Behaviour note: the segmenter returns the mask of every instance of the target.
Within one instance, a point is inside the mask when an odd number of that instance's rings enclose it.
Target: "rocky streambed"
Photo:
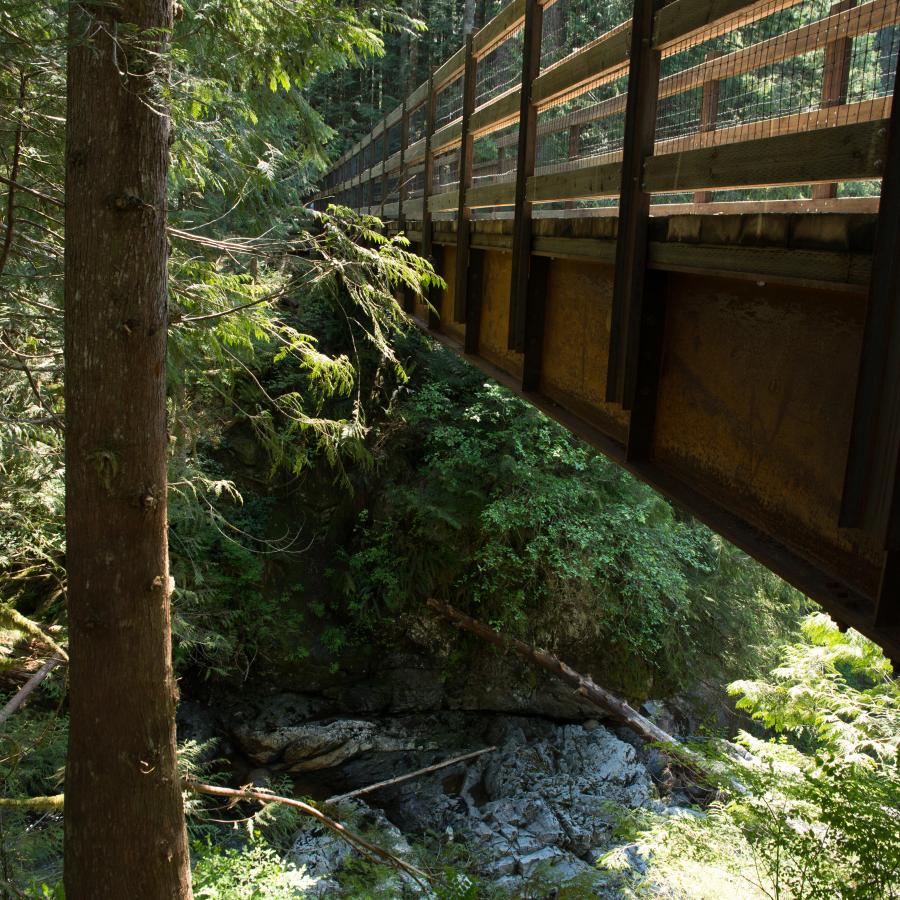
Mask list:
[[[601,855],[624,842],[615,833],[627,811],[642,807],[679,815],[690,798],[672,789],[672,777],[661,754],[614,724],[591,719],[561,721],[538,715],[456,710],[394,714],[329,715],[320,698],[295,694],[282,694],[236,709],[224,726],[236,766],[234,782],[264,784],[278,778],[290,778],[297,796],[308,795],[319,801],[377,783],[473,750],[497,748],[476,758],[330,806],[330,812],[402,857],[411,854],[415,845],[480,878],[503,896],[553,897],[563,887],[567,897],[610,897],[622,895],[595,865]],[[315,890],[321,897],[360,896],[341,887],[341,872],[356,856],[346,843],[311,821],[294,838],[291,856],[318,880]],[[209,709],[190,704],[184,708],[185,731],[211,729]],[[620,855],[639,870],[644,864],[637,847],[623,846]],[[397,881],[373,896],[402,896],[402,884]]]

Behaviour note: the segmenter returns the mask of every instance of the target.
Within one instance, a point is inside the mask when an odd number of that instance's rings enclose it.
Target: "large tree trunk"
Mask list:
[[[166,281],[166,188],[169,124],[161,89],[168,29],[172,26],[172,0],[120,0],[116,3],[71,3],[68,72],[65,283],[67,564],[70,641],[70,736],[65,788],[65,884],[67,900],[182,900],[192,895],[180,782],[177,776],[174,719],[176,698],[170,651],[169,581],[167,548],[165,367],[167,316]]]

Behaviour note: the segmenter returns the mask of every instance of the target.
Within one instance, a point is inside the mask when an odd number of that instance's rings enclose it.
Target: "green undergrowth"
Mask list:
[[[376,439],[376,481],[334,574],[348,644],[379,634],[398,614],[418,611],[430,595],[449,601],[502,630],[595,665],[597,648],[611,664],[602,674],[634,696],[675,692],[708,676],[721,681],[760,669],[771,657],[772,647],[791,634],[804,600],[779,579],[525,402],[440,348],[414,337],[410,351],[412,376],[380,425]],[[640,674],[630,683],[621,676],[629,670]]]

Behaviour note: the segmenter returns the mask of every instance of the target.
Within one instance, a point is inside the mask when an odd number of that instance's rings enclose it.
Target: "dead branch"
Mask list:
[[[496,745],[449,759],[436,764],[416,770],[394,778],[383,781],[343,794],[333,796],[324,801],[327,804],[333,804],[370,793],[382,788],[398,784],[469,760],[497,750]]]
[[[276,795],[266,790],[251,788],[232,789],[198,782],[186,777],[183,781],[183,786],[190,791],[239,800],[254,800],[265,804],[275,802],[297,809],[319,821],[327,828],[350,845],[376,859],[386,863],[410,876],[421,887],[427,891],[430,878],[426,873],[359,835],[348,830],[345,826],[303,801]]]
[[[25,702],[28,697],[42,682],[48,676],[52,670],[64,661],[59,657],[55,656],[46,661],[19,690],[0,711],[0,726]]]
[[[660,749],[679,763],[694,770],[700,775],[710,774],[717,785],[724,778],[737,793],[747,793],[744,787],[723,773],[713,771],[713,765],[698,754],[687,748],[620,698],[598,685],[589,677],[581,675],[554,655],[511,637],[499,633],[487,625],[448,605],[430,597],[426,604],[455,625],[502,648],[514,650],[527,661],[547,671],[565,683],[570,685],[582,696],[636,733],[643,739],[660,745]]]

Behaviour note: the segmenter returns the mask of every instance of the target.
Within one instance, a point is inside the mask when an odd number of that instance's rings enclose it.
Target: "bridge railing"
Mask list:
[[[592,0],[516,0],[504,8],[336,163],[327,175],[319,201],[332,200],[389,218],[422,220],[519,213],[523,202],[532,214],[572,215],[575,207],[616,214],[623,190],[623,157],[628,139],[629,97],[634,108],[632,130],[639,128],[644,138],[634,170],[657,209],[719,211],[737,200],[782,199],[806,209],[876,209],[883,154],[878,153],[890,109],[900,36],[900,0],[763,0],[675,0],[661,7],[639,0],[598,4]],[[648,62],[636,71],[635,21]],[[637,97],[628,84],[636,75],[641,82]]]

